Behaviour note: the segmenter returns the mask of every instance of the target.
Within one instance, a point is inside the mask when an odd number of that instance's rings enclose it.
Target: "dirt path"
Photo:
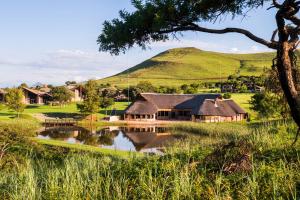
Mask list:
[[[38,114],[33,114],[32,116],[40,121],[44,122],[45,120],[50,119],[56,119],[56,118],[45,116],[47,115],[40,113],[36,113]]]

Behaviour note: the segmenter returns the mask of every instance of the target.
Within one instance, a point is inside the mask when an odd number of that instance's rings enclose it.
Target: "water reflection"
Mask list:
[[[165,127],[157,127],[153,126],[143,127],[133,127],[129,126],[127,127],[108,127],[99,129],[92,127],[56,127],[46,128],[39,133],[38,137],[44,139],[50,139],[61,140],[69,143],[90,145],[98,147],[105,148],[120,150],[132,151],[147,152],[153,152],[155,153],[162,152],[164,147],[173,144],[171,143],[178,139]]]

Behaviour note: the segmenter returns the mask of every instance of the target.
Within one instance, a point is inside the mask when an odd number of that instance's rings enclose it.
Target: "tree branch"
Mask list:
[[[271,38],[271,42],[276,42],[275,39],[276,36],[278,32],[278,29],[276,29],[273,33]]]
[[[279,8],[281,8],[282,4],[281,6],[277,1],[278,0],[273,0],[273,3],[274,7]]]
[[[272,49],[277,49],[277,42],[273,42],[267,41],[261,38],[256,36],[249,31],[244,29],[239,28],[235,28],[215,29],[210,29],[198,26],[199,25],[193,24],[189,24],[191,25],[181,27],[177,27],[164,30],[160,31],[157,32],[160,34],[165,34],[173,32],[188,31],[195,31],[208,33],[219,34],[234,33],[238,33],[243,35],[256,42],[266,46]]]

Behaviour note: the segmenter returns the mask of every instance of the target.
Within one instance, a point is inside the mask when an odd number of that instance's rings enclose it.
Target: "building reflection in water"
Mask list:
[[[109,127],[98,129],[94,127],[77,127],[58,127],[46,128],[40,132],[38,137],[44,139],[52,139],[64,141],[69,143],[90,145],[99,147],[112,149],[129,151],[150,152],[158,153],[163,151],[164,147],[173,144],[171,143],[175,141],[179,138],[171,134],[167,127],[144,126],[134,127],[135,126],[119,127]]]

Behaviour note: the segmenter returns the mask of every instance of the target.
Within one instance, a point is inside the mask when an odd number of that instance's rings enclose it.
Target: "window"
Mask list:
[[[158,114],[158,116],[163,117],[168,117],[169,116],[169,112],[167,111],[159,111]]]

